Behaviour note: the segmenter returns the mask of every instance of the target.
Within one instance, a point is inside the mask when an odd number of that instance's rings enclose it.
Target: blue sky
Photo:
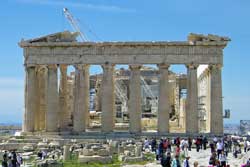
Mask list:
[[[230,37],[232,40],[224,51],[223,84],[224,108],[231,108],[231,119],[224,122],[239,123],[239,119],[250,119],[249,113],[250,111],[250,69],[249,64],[250,60],[249,56],[250,36],[250,0],[209,0],[205,1],[195,0],[136,0],[70,0],[3,0],[0,6],[0,35],[1,39],[0,52],[0,122],[21,122],[23,110],[23,87],[24,79],[23,56],[22,49],[17,44],[22,38],[27,39],[65,30],[72,30],[68,22],[64,17],[62,13],[62,8],[67,7],[79,21],[82,30],[86,33],[90,40],[115,41],[171,41],[186,40],[187,35],[191,32],[209,34],[216,34]],[[99,39],[90,33],[89,29],[97,34]]]

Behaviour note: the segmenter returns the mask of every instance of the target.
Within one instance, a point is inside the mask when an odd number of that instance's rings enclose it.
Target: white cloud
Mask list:
[[[133,9],[123,8],[118,6],[110,5],[99,5],[87,3],[73,2],[60,1],[56,0],[55,1],[45,0],[17,0],[17,2],[31,4],[44,5],[53,6],[70,7],[82,8],[91,10],[95,10],[107,12],[111,12],[128,13],[132,13],[136,11]]]

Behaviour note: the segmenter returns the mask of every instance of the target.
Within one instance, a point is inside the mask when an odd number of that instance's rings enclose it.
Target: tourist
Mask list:
[[[7,166],[9,167],[13,167],[12,162],[12,157],[10,156],[8,156]]]
[[[214,144],[217,144],[218,139],[217,139],[216,135],[213,139]]]
[[[228,148],[229,152],[232,152],[232,141],[231,136],[228,140]]]
[[[171,167],[171,153],[169,152],[166,153],[168,154],[164,154],[161,160],[161,163],[162,167]]]
[[[146,138],[145,137],[143,148],[144,152],[146,149],[150,149],[150,141]]]
[[[168,137],[167,142],[167,146],[168,144],[167,148],[167,152],[171,152],[172,151],[171,147],[172,143],[170,139]]]
[[[156,152],[156,148],[157,144],[156,138],[153,138],[152,142],[151,140],[151,146],[152,152]]]
[[[144,144],[144,150],[151,148],[150,147],[150,143],[148,139],[146,138],[145,137]]]
[[[209,161],[209,165],[216,165],[216,161],[217,161],[216,157],[216,153],[214,151],[210,157]]]
[[[202,135],[198,137],[198,138],[200,145],[200,149],[202,149],[203,143],[203,136]]]
[[[207,145],[208,141],[205,135],[202,141],[204,151],[205,150],[206,150]]]
[[[192,140],[190,136],[188,139],[188,150],[191,151],[192,144]]]
[[[199,137],[197,137],[195,143],[196,147],[196,151],[199,152],[200,148],[200,143],[201,145]]]
[[[163,151],[164,153],[167,152],[168,146],[169,145],[167,140],[165,138],[163,141]]]
[[[163,154],[163,139],[160,139],[160,142],[158,147],[159,157],[160,158],[162,158]]]
[[[217,153],[218,158],[219,160],[219,155],[220,155],[223,149],[223,142],[220,140],[219,140],[216,145]]]
[[[6,150],[3,155],[3,160],[7,160],[8,154]]]
[[[185,160],[183,162],[183,167],[190,167],[189,162],[190,156],[186,156]]]
[[[178,136],[174,141],[174,143],[176,146],[180,146],[180,138]]]
[[[244,142],[244,151],[246,154],[247,151],[248,143],[246,139]]]
[[[8,163],[6,162],[8,161],[7,157],[8,159],[7,155],[7,151],[5,151],[3,155],[2,166],[3,167],[8,167]]]
[[[211,153],[215,152],[215,146],[214,142],[210,142]]]
[[[198,162],[196,160],[194,163],[194,167],[198,167]]]
[[[12,152],[12,160],[11,158],[12,163],[12,167],[16,167],[17,165],[17,155],[14,149]]]
[[[42,154],[42,159],[44,160],[46,158],[47,154],[43,149]]]
[[[43,154],[41,150],[39,150],[37,154],[37,156],[38,156],[40,160],[42,160]]]
[[[182,139],[180,143],[181,150],[184,151],[184,148],[186,144],[185,141],[185,139]]]
[[[172,160],[172,165],[170,166],[175,167],[181,167],[181,164],[179,159],[179,155],[175,155],[175,157],[173,161]]]
[[[223,150],[219,156],[220,166],[222,167],[226,167],[226,154],[224,152]]]
[[[20,154],[17,154],[17,167],[20,167],[23,162],[22,158]]]
[[[247,165],[250,165],[250,157],[247,161]]]
[[[229,148],[228,142],[229,141],[225,140],[224,145],[224,151],[226,155],[227,156],[228,156]]]
[[[175,150],[175,155],[180,155],[181,150],[179,145],[178,144]]]

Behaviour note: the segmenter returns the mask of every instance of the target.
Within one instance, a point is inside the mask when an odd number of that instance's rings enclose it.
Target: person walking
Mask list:
[[[224,151],[223,150],[219,156],[220,166],[221,167],[226,167],[226,155]]]
[[[206,150],[208,141],[206,136],[204,136],[203,141],[203,149]]]
[[[179,155],[175,155],[175,157],[173,161],[172,160],[172,165],[170,166],[175,167],[181,167],[181,164],[179,159]]]
[[[157,144],[156,138],[153,138],[151,142],[151,146],[152,152],[156,152],[156,148]]]
[[[193,165],[195,166],[193,167],[198,167],[198,161],[195,161]]]
[[[199,137],[197,137],[195,142],[196,146],[196,151],[199,152],[201,143],[200,144],[200,140]]]
[[[216,165],[216,161],[217,161],[216,157],[216,153],[214,151],[210,157],[209,161],[209,165]]]
[[[192,144],[192,140],[190,136],[188,139],[188,150],[191,151]]]
[[[186,158],[183,162],[183,167],[190,167],[189,162],[190,156],[186,156]]]
[[[244,151],[246,154],[247,150],[248,144],[246,139],[244,142]]]
[[[170,152],[167,152],[167,154],[164,153],[163,158],[162,156],[161,163],[162,167],[171,167],[171,156]]]
[[[223,142],[220,140],[219,140],[216,145],[217,151],[217,155],[219,160],[219,155],[220,155],[223,149]]]

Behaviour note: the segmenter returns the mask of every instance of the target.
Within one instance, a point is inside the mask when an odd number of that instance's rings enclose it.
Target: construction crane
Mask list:
[[[70,23],[73,29],[77,32],[78,32],[80,37],[83,42],[88,41],[86,35],[84,35],[81,31],[77,21],[75,20],[73,16],[69,11],[67,8],[63,8],[63,12],[65,16],[68,20]]]

